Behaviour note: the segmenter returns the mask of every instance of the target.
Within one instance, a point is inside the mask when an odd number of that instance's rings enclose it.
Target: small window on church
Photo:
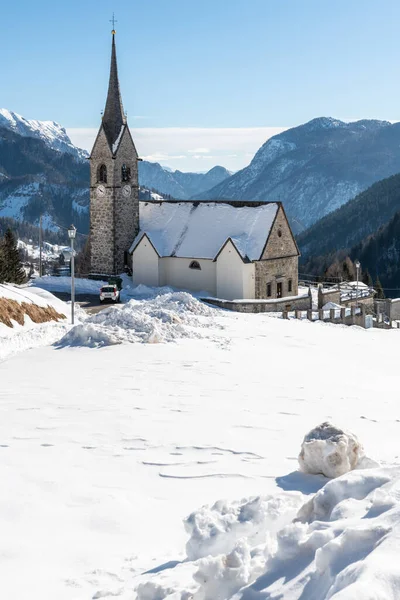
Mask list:
[[[121,170],[121,178],[123,182],[125,182],[130,181],[131,177],[131,171],[130,167],[127,167],[126,164],[123,164]]]
[[[282,237],[282,232],[280,228],[278,231],[278,237]]]
[[[194,261],[191,262],[189,266],[190,269],[199,270],[201,270],[201,267],[199,262],[194,260]]]
[[[107,169],[106,165],[102,164],[99,169],[99,174],[98,181],[103,183],[107,183]]]
[[[288,282],[288,292],[292,292],[292,279],[289,279]]]
[[[268,283],[267,286],[267,297],[271,297],[272,295],[272,287],[271,283]]]

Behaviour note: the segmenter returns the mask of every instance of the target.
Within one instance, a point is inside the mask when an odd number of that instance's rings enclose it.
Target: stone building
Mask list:
[[[138,202],[138,156],[128,126],[121,99],[118,77],[115,42],[115,31],[113,31],[110,75],[107,99],[101,125],[90,158],[91,173],[90,198],[91,278],[101,278],[121,273],[127,264],[132,264],[133,283],[154,286],[170,285],[177,288],[204,292],[210,296],[226,299],[261,299],[270,300],[296,297],[298,293],[298,249],[281,203],[244,202],[154,201]]]
[[[128,126],[121,99],[117,67],[115,40],[115,30],[112,34],[112,51],[108,94],[100,128],[90,156],[90,229],[91,251],[91,277],[102,277],[122,273],[128,259],[128,250],[139,229],[139,215],[138,156]]]
[[[298,260],[299,252],[281,203],[225,202],[154,201],[140,203],[140,230],[131,247],[133,283],[151,286],[161,286],[166,285],[205,293],[210,296],[226,299],[275,299],[298,296]]]

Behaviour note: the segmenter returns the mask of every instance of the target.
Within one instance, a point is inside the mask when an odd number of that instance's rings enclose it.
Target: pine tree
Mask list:
[[[4,251],[4,244],[3,240],[0,240],[0,283],[4,283],[6,276],[6,271],[5,267],[6,267]]]
[[[368,286],[371,287],[373,286],[373,281],[368,269],[362,273],[362,282]]]
[[[76,258],[76,272],[77,276],[83,277],[87,277],[90,271],[91,257],[91,251],[90,238],[88,238],[83,249],[79,253]]]
[[[20,284],[24,282],[26,278],[26,275],[21,263],[16,240],[10,228],[8,228],[4,236],[2,243],[2,251],[4,268],[3,281],[13,283]]]
[[[384,291],[381,283],[379,277],[376,280],[375,284],[376,296],[377,299],[384,299],[385,297]]]
[[[350,281],[354,281],[354,280],[356,276],[356,270],[354,264],[348,255],[343,262],[342,267],[344,280]]]

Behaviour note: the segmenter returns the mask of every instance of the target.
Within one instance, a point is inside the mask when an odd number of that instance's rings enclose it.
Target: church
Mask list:
[[[90,219],[91,277],[101,279],[122,273],[127,266],[131,267],[133,283],[151,286],[169,286],[227,300],[245,299],[270,300],[298,296],[298,263],[299,251],[281,202],[221,201],[139,201],[138,156],[128,125],[121,98],[116,57],[115,30],[113,30],[108,94],[100,128],[90,156]]]

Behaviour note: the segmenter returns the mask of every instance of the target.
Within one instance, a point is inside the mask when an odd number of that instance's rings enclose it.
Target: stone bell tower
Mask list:
[[[139,216],[138,155],[128,127],[120,93],[117,66],[115,39],[115,30],[113,30],[110,75],[107,99],[101,125],[90,156],[90,215],[91,277],[96,278],[122,273],[128,260],[128,251],[139,230]]]

